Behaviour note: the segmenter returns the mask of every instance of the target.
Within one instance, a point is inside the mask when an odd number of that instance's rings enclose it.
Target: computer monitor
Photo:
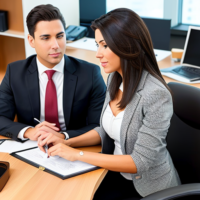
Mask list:
[[[142,18],[146,25],[150,33],[152,40],[154,49],[170,50],[169,49],[170,39],[170,35],[171,19],[164,19],[150,18],[146,18],[142,17]]]
[[[183,66],[199,68],[200,70],[200,49],[199,51],[200,45],[200,27],[196,27],[190,26],[188,30],[188,31],[185,43],[184,50],[181,61],[181,65]]]

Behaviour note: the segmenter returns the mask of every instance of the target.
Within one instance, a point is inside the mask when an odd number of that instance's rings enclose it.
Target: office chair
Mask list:
[[[142,198],[142,200],[157,200],[186,199],[191,200],[196,199],[200,200],[200,89],[190,86],[183,84],[172,82],[168,84],[172,92],[173,97],[174,113],[171,122],[167,137],[167,148],[171,156],[175,166],[177,170],[182,183],[182,185],[175,187],[169,188],[155,193]]]

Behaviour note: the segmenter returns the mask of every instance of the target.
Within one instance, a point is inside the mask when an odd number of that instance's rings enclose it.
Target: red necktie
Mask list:
[[[58,112],[57,97],[56,88],[54,83],[52,79],[53,75],[56,72],[53,70],[48,70],[44,72],[47,74],[48,78],[48,82],[46,87],[45,104],[45,121],[52,123],[55,123],[58,128],[60,129],[60,125],[58,119]]]

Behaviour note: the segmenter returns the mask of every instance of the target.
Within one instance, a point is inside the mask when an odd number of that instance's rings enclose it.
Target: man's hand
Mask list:
[[[37,141],[40,136],[46,133],[52,133],[58,136],[59,137],[64,139],[65,137],[64,135],[56,131],[59,131],[59,128],[56,127],[55,124],[44,121],[33,128],[29,128],[25,131],[24,136],[24,138],[30,138],[28,139]]]

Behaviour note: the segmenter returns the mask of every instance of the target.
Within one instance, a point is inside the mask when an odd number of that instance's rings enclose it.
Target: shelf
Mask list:
[[[8,31],[0,32],[0,35],[12,37],[25,39],[23,38],[25,38],[24,32],[10,30],[6,30]]]
[[[1,72],[0,70],[0,85],[2,81],[5,74],[5,72]]]

